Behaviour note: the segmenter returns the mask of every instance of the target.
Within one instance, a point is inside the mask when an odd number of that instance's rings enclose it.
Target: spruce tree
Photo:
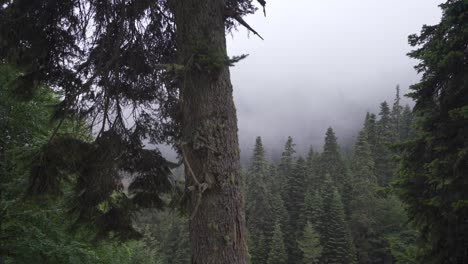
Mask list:
[[[365,128],[360,132],[355,144],[351,163],[352,183],[353,190],[352,195],[352,199],[350,205],[351,214],[349,224],[354,243],[356,249],[357,259],[359,263],[370,263],[371,242],[376,239],[373,228],[375,227],[376,193],[377,182],[375,174],[374,162],[372,156],[370,146],[367,141],[367,134]]]
[[[267,264],[289,264],[285,246],[284,244],[283,235],[281,228],[281,225],[277,222],[274,229],[273,235],[270,246],[270,250],[268,256]]]
[[[396,93],[394,101],[392,108],[391,113],[392,128],[394,129],[395,141],[397,142],[401,141],[400,134],[402,120],[402,116],[403,108],[400,103],[401,101],[400,92],[400,88],[398,84],[396,88]]]
[[[322,251],[322,247],[320,241],[320,237],[310,222],[307,222],[304,228],[302,238],[297,241],[299,249],[301,250],[303,256],[302,261],[305,264],[312,264],[317,263],[320,258]]]
[[[411,134],[411,129],[413,122],[413,116],[412,111],[409,105],[407,105],[403,108],[402,115],[400,129],[399,133],[401,141],[403,142],[409,139]]]
[[[301,218],[301,222],[305,224],[309,222],[313,225],[316,231],[320,233],[322,229],[323,225],[324,214],[323,209],[323,200],[321,196],[321,192],[318,190],[310,190],[305,194],[304,206],[302,210]]]
[[[288,250],[290,262],[298,263],[301,259],[301,253],[296,244],[297,237],[301,235],[304,227],[301,223],[300,219],[301,211],[303,207],[304,199],[304,195],[306,190],[307,166],[306,161],[301,157],[299,157],[296,163],[292,174],[288,179],[286,187],[287,193],[285,205],[288,212],[290,221],[288,226],[286,229],[285,243]]]
[[[392,179],[394,174],[395,167],[395,163],[392,159],[392,154],[389,145],[395,142],[396,137],[394,128],[390,113],[390,109],[386,101],[380,104],[380,118],[377,124],[377,138],[376,147],[374,155],[375,164],[378,181],[381,186],[387,186]]]
[[[321,260],[322,263],[335,264],[348,264],[355,263],[355,253],[348,225],[345,218],[344,210],[340,195],[333,183],[331,178],[328,174],[325,179],[324,189],[322,194],[323,196],[324,212],[322,222],[323,224],[321,234],[323,249]]]
[[[281,224],[283,233],[285,233],[288,227],[289,223],[289,214],[286,208],[280,192],[280,186],[277,186],[277,183],[274,182],[274,179],[276,179],[277,172],[273,164],[270,168],[270,174],[272,178],[270,188],[270,199],[272,211],[274,217],[269,220],[268,226],[271,227],[270,230],[273,230],[276,222],[278,222]],[[269,237],[273,236],[271,233]]]
[[[269,177],[270,167],[265,158],[265,152],[262,143],[261,138],[257,136],[251,163],[247,175],[246,212],[246,221],[252,243],[250,255],[251,253],[252,262],[261,264],[266,262],[266,255],[265,251],[267,246],[266,241],[273,230],[273,226],[270,220],[275,218],[275,212],[272,207],[271,200],[271,196],[266,182]]]
[[[376,153],[377,139],[377,124],[376,115],[368,112],[366,116],[364,124],[364,128],[366,131],[368,139],[368,142],[370,146],[373,155],[375,158]]]
[[[339,191],[343,192],[346,179],[348,175],[346,166],[341,154],[339,146],[337,142],[337,138],[332,128],[331,127],[327,129],[323,151],[320,158],[320,164],[318,168],[318,172],[323,180],[326,174],[328,174],[336,185]]]
[[[423,242],[418,263],[468,263],[468,191],[468,80],[468,58],[467,53],[468,33],[468,2],[463,0],[449,0],[440,5],[443,11],[441,21],[435,26],[423,26],[420,35],[409,36],[409,43],[416,48],[409,56],[420,61],[415,70],[422,74],[421,82],[411,86],[411,96],[415,101],[414,113],[416,121],[414,128],[414,137],[400,149],[401,162],[397,185],[400,196],[406,204],[409,217],[422,234]]]
[[[307,169],[306,180],[305,185],[306,185],[308,189],[318,190],[321,189],[320,182],[320,177],[318,169],[318,167],[320,163],[320,154],[315,152],[314,151],[312,147],[310,147],[307,157],[306,161],[307,163]]]
[[[295,163],[294,154],[296,152],[294,148],[295,144],[293,143],[293,139],[289,136],[288,138],[281,156],[281,160],[278,169],[278,178],[277,183],[280,188],[280,191],[283,199],[286,200],[287,198],[287,183],[288,179],[292,177],[293,172]]]
[[[292,176],[288,179],[287,188],[287,198],[285,201],[285,205],[288,211],[291,222],[290,223],[291,230],[295,235],[299,232],[302,233],[303,227],[298,225],[297,221],[299,218],[304,201],[304,197],[306,189],[306,181],[307,165],[304,159],[301,156],[297,161]]]
[[[267,263],[267,259],[269,250],[269,246],[268,243],[269,239],[262,233],[257,232],[257,236],[253,238],[256,241],[253,245],[253,247],[250,252],[251,254],[251,259],[252,263],[256,263],[263,264]]]

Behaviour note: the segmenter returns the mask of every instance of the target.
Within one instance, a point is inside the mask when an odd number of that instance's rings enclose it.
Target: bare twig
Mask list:
[[[195,191],[196,188],[198,192],[197,195],[197,199],[196,204],[190,217],[191,221],[195,216],[201,204],[202,196],[205,191],[208,187],[208,183],[200,183],[200,182],[193,171],[187,158],[186,159],[186,154],[184,148],[184,143],[179,144],[179,145],[184,163],[195,183],[195,186],[192,186],[188,187],[189,191]]]
[[[243,19],[239,13],[234,10],[228,9],[225,12],[225,16],[228,17],[230,17],[234,19],[240,24],[256,35],[261,39],[264,40],[262,36],[256,31]]]

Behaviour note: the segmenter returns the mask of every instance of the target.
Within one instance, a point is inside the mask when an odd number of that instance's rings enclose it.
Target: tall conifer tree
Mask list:
[[[411,87],[412,91],[411,96],[416,102],[414,109],[416,122],[414,136],[401,150],[401,167],[398,184],[400,196],[407,205],[407,210],[411,219],[422,233],[424,245],[419,263],[468,263],[468,191],[468,81],[468,2],[464,0],[449,0],[441,5],[443,13],[441,21],[436,25],[423,27],[420,35],[409,36],[410,45],[417,48],[408,55],[420,61],[415,70],[422,74],[422,80]]]
[[[323,200],[321,196],[321,192],[318,190],[308,190],[305,196],[304,205],[302,210],[301,219],[302,224],[309,222],[313,225],[315,230],[320,234],[322,230],[323,224],[322,220],[324,219],[323,204]]]
[[[270,180],[267,181],[270,195],[270,200],[272,211],[274,217],[269,220],[268,226],[273,230],[276,222],[280,223],[284,234],[287,228],[289,224],[289,214],[286,208],[283,200],[281,194],[282,186],[279,186],[277,180],[278,174],[277,170],[274,165],[270,165]],[[271,238],[271,233],[270,236]]]
[[[265,152],[262,143],[261,138],[257,137],[252,158],[252,162],[247,174],[246,213],[246,218],[247,226],[252,243],[250,255],[253,262],[261,264],[266,262],[267,242],[273,228],[271,220],[275,218],[275,213],[271,205],[271,196],[266,182],[269,177],[270,167],[265,158]]]
[[[375,158],[376,153],[377,139],[377,124],[376,115],[368,112],[365,119],[364,126],[368,138],[368,142],[370,146],[373,155]]]
[[[301,238],[298,242],[299,249],[301,250],[303,258],[302,259],[302,263],[307,264],[313,264],[318,263],[322,252],[322,247],[320,241],[320,237],[310,222],[307,222],[304,228],[304,230]]]
[[[327,129],[323,151],[320,158],[320,164],[318,170],[323,182],[323,180],[326,174],[329,174],[332,180],[336,185],[341,194],[343,192],[347,176],[347,169],[344,161],[341,154],[339,146],[337,142],[337,138],[332,128],[331,127]]]
[[[272,241],[271,239],[270,250],[268,256],[267,264],[286,264],[290,263],[287,256],[286,249],[284,243],[282,230],[280,225],[279,222],[277,222],[274,229],[273,236]]]
[[[403,107],[401,105],[400,88],[397,84],[395,97],[391,112],[392,128],[394,129],[395,141],[398,142],[401,140],[400,135],[401,126],[402,118]]]
[[[296,243],[297,237],[302,235],[304,226],[301,225],[300,216],[304,201],[304,195],[306,190],[307,166],[306,161],[301,157],[299,157],[295,165],[293,172],[288,179],[287,186],[287,194],[285,204],[289,214],[289,220],[290,220],[285,238],[286,247],[287,247],[290,261],[295,263],[300,262],[302,258],[301,253]]]
[[[411,129],[413,122],[413,116],[412,111],[409,105],[406,105],[403,109],[402,114],[400,130],[399,132],[401,141],[403,142],[410,138],[411,133]]]
[[[390,150],[389,145],[395,142],[396,136],[392,120],[389,106],[386,101],[380,104],[380,118],[377,124],[377,136],[376,149],[374,155],[375,164],[376,168],[376,173],[380,186],[387,186],[393,177],[395,168],[395,163],[392,159],[392,154]]]
[[[277,184],[281,187],[280,193],[285,201],[287,198],[287,190],[286,186],[289,178],[292,177],[295,163],[294,154],[296,152],[294,148],[295,144],[293,143],[293,139],[289,136],[286,143],[281,157],[281,161],[278,168],[278,180]]]
[[[326,174],[324,189],[322,193],[323,197],[324,211],[322,223],[323,225],[321,232],[323,250],[321,258],[321,263],[338,264],[350,264],[355,263],[355,253],[348,225],[345,218],[344,210],[340,195],[333,183],[330,176]]]
[[[306,161],[307,165],[307,176],[305,184],[306,185],[308,189],[318,190],[321,189],[320,182],[321,182],[319,173],[318,168],[320,164],[320,154],[315,152],[314,151],[312,147],[310,147],[307,157]]]
[[[351,165],[352,181],[353,192],[352,193],[352,200],[350,204],[351,214],[349,224],[354,243],[356,249],[357,259],[359,263],[371,263],[369,255],[372,247],[371,243],[375,238],[374,229],[375,224],[376,194],[377,180],[375,174],[374,162],[372,156],[370,146],[367,141],[367,134],[364,128],[359,134],[354,147]]]

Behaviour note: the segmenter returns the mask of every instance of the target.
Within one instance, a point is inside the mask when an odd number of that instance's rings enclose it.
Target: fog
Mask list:
[[[230,69],[238,115],[240,142],[243,156],[250,156],[256,135],[261,135],[269,153],[280,151],[288,135],[295,139],[299,153],[304,153],[310,144],[316,149],[321,148],[325,131],[329,126],[333,127],[341,143],[349,143],[357,133],[367,111],[378,112],[378,104],[386,99],[390,104],[394,97],[396,84],[400,85],[403,94],[409,92],[408,87],[420,79],[412,67],[417,63],[405,55],[412,49],[407,42],[408,35],[419,32],[423,24],[435,24],[440,20],[441,12],[438,6],[442,1],[430,0],[296,0],[290,1],[268,0],[265,18],[261,11],[244,19],[263,37],[263,41],[244,28],[240,28],[227,38],[229,55],[250,54],[248,58]],[[402,103],[412,103],[407,98]]]

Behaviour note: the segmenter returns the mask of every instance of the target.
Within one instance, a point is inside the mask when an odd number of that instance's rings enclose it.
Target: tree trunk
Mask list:
[[[245,241],[245,219],[242,201],[239,154],[236,111],[233,100],[229,69],[223,62],[227,57],[225,35],[224,0],[176,0],[174,6],[174,14],[177,31],[177,50],[179,63],[187,66],[187,71],[181,81],[182,143],[181,147],[185,157],[186,187],[189,197],[189,214],[191,218],[189,222],[190,236],[192,247],[192,263],[201,264],[228,264],[247,263],[247,251]]]

